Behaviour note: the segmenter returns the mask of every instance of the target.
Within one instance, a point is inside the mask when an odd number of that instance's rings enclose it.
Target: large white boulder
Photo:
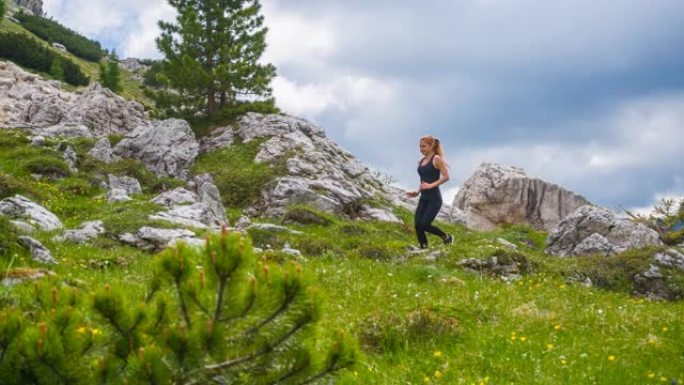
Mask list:
[[[452,206],[461,210],[465,218],[466,225],[472,229],[483,230],[491,230],[502,224],[528,224],[538,229],[549,230],[554,228],[568,215],[578,208],[589,203],[585,198],[562,187],[528,175],[520,168],[490,163],[482,163],[470,178],[462,185],[454,199]]]

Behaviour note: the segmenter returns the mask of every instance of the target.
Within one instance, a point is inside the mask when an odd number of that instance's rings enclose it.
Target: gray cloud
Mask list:
[[[266,59],[278,65],[279,77],[273,85],[279,105],[286,111],[314,120],[335,140],[373,166],[389,172],[404,186],[414,185],[418,137],[427,132],[443,138],[454,167],[450,193],[483,161],[498,161],[524,167],[531,173],[581,192],[596,203],[612,206],[644,206],[663,194],[684,195],[683,154],[671,143],[682,143],[684,79],[684,57],[676,48],[684,45],[684,3],[679,0],[558,0],[543,2],[531,0],[388,1],[262,0],[269,32]],[[46,0],[47,11],[73,28],[110,42],[126,55],[155,57],[156,19],[173,17],[173,12],[163,0],[144,2],[129,0]],[[648,132],[661,140],[649,140]]]

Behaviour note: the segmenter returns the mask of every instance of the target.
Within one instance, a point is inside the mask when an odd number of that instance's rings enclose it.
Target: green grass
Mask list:
[[[194,174],[209,173],[213,176],[216,185],[222,193],[223,204],[227,207],[243,208],[257,203],[261,196],[261,190],[278,176],[284,174],[284,158],[274,164],[254,163],[253,160],[258,152],[260,146],[265,140],[254,140],[247,143],[240,143],[214,151],[202,154],[197,158],[192,170]]]
[[[264,251],[264,259],[280,263],[295,259],[318,280],[317,290],[324,300],[322,330],[341,330],[356,338],[362,353],[355,368],[341,373],[335,384],[667,384],[684,380],[684,301],[650,301],[629,295],[632,290],[628,276],[644,268],[653,250],[637,250],[611,258],[559,259],[543,254],[546,234],[521,225],[480,233],[455,225],[437,224],[456,236],[454,245],[442,249],[442,256],[429,262],[420,255],[409,255],[406,247],[416,244],[410,211],[398,211],[405,224],[347,220],[302,206],[293,206],[285,215],[304,214],[306,224],[287,225],[305,234],[276,233],[260,230],[249,230],[255,245],[264,248],[268,245],[277,251]],[[109,234],[82,245],[55,242],[50,238],[59,232],[35,234],[60,263],[52,268],[58,280],[88,293],[106,284],[125,287],[131,298],[141,298],[146,288],[141,284],[153,275],[155,256],[120,244],[112,238],[115,233],[135,230],[143,225],[169,226],[147,220],[147,216],[160,208],[149,202],[161,182],[146,174],[138,163],[107,165],[83,159],[79,169],[65,178],[34,180],[26,166],[31,159],[62,159],[56,150],[30,147],[21,132],[0,132],[0,192],[26,194],[59,216],[68,229],[88,220],[103,219]],[[223,195],[232,205],[226,208],[232,223],[241,215],[240,206],[277,175],[279,170],[251,163],[260,143],[251,142],[201,156],[194,172],[212,172]],[[498,237],[517,244],[517,255],[525,257],[532,267],[520,280],[509,283],[488,274],[470,273],[457,266],[465,258],[513,255],[497,242]],[[136,175],[143,181],[145,192],[129,203],[107,204],[98,183],[108,171]],[[30,260],[27,251],[14,244],[17,234],[10,230],[8,221],[0,219],[0,246],[8,250],[0,258],[0,270],[44,267]],[[0,285],[0,306],[25,304],[33,294],[32,283],[9,288]],[[599,287],[587,287],[565,281],[574,271],[590,275]],[[278,251],[286,243],[302,251],[304,257],[294,258]],[[80,155],[86,154],[93,141],[70,141]],[[681,273],[672,272],[673,280],[684,286]],[[438,239],[430,236],[431,244],[440,244]]]

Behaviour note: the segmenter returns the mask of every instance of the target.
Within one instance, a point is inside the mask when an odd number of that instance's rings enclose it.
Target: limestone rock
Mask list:
[[[0,100],[3,100],[3,112],[0,116],[0,127],[25,127],[32,128],[36,134],[47,136],[102,136],[110,134],[123,134],[140,125],[148,123],[147,116],[142,105],[136,102],[130,101],[116,94],[94,82],[86,88],[73,93],[62,90],[59,85],[23,70],[13,63],[0,61]]]
[[[113,203],[130,201],[131,199],[128,195],[126,190],[121,188],[114,188],[112,189],[111,189],[107,192],[106,197],[108,203]]]
[[[178,188],[169,192],[164,193],[152,200],[154,202],[169,208],[169,210],[154,214],[149,218],[155,220],[164,220],[184,226],[200,228],[210,228],[217,229],[224,225],[228,224],[218,188],[214,184],[209,174],[203,174],[195,178],[193,182],[188,184],[197,189],[197,193],[192,192],[182,188]]]
[[[152,202],[168,208],[172,208],[173,206],[185,204],[191,204],[198,201],[197,194],[182,187],[179,187],[175,189],[165,192],[152,199]]]
[[[108,176],[109,182],[109,186],[111,190],[118,189],[122,190],[129,194],[135,194],[142,193],[142,189],[140,184],[138,180],[132,177],[124,176],[116,176],[111,174]]]
[[[32,13],[37,16],[44,16],[43,5],[43,0],[11,0],[17,5],[25,9],[26,9]]]
[[[18,219],[42,230],[49,231],[56,230],[64,227],[58,217],[43,207],[23,196],[19,195],[5,199],[0,202],[0,214],[10,217],[12,219]]]
[[[89,240],[96,238],[105,232],[104,222],[98,220],[96,221],[91,221],[85,222],[80,225],[79,229],[69,230],[65,230],[62,236],[58,236],[53,239],[59,241],[67,241],[75,243],[83,243]]]
[[[293,234],[301,235],[304,234],[303,232],[291,229],[287,227],[269,223],[253,223],[246,229],[253,229],[266,231],[273,232],[287,232]]]
[[[354,218],[399,221],[389,206],[374,210],[364,206],[364,202],[369,200],[392,201],[390,189],[352,155],[327,138],[323,130],[305,120],[284,115],[249,113],[241,117],[234,125],[218,128],[201,140],[200,149],[204,152],[211,151],[231,145],[237,141],[248,142],[259,139],[266,141],[260,145],[255,161],[270,164],[283,160],[288,174],[278,178],[263,191],[261,204],[253,208],[249,213],[281,218],[287,207],[296,204],[308,205],[320,211],[341,214]]]
[[[75,171],[76,169],[77,159],[77,155],[75,151],[71,145],[67,145],[64,149],[63,156],[63,158],[69,167],[70,171]]]
[[[612,253],[645,246],[662,244],[656,232],[642,225],[620,217],[614,212],[609,209],[586,205],[579,208],[560,223],[548,236],[546,253],[561,256],[581,255],[587,252],[603,252]]]
[[[538,229],[549,230],[557,226],[559,222],[579,207],[590,203],[585,198],[561,187],[529,176],[520,168],[488,163],[482,163],[475,172],[461,187],[454,199],[453,206],[463,211],[466,219],[466,225],[470,228],[478,230],[491,230],[502,224],[528,224]]]
[[[593,254],[614,255],[624,250],[624,249],[611,243],[603,236],[597,233],[593,233],[580,242],[573,250],[571,254],[577,256]]]
[[[125,58],[127,59],[120,60],[119,63],[122,68],[128,71],[133,72],[144,72],[148,67],[149,66],[143,64],[138,60],[140,59],[132,58]]]
[[[108,164],[118,161],[120,158],[114,155],[109,138],[104,137],[97,140],[93,148],[87,153],[94,158]]]
[[[186,121],[177,119],[169,119],[162,121],[155,121],[151,124],[139,126],[114,147],[114,154],[120,157],[138,159],[150,170],[159,176],[187,179],[190,167],[198,154],[199,147],[194,134]]]
[[[33,238],[26,236],[19,236],[18,239],[20,244],[25,247],[29,249],[33,260],[41,263],[48,264],[56,264],[57,262],[52,255],[50,251],[46,248],[38,241]]]
[[[683,254],[676,250],[671,248],[661,253],[657,253],[654,257],[654,262],[658,265],[671,268],[675,268],[681,271],[684,271],[684,254]]]
[[[170,247],[181,241],[196,246],[203,246],[205,241],[196,237],[194,232],[184,229],[162,229],[145,226],[139,229],[135,234],[127,233],[119,235],[119,240],[143,250],[156,251],[160,251],[166,247]]]

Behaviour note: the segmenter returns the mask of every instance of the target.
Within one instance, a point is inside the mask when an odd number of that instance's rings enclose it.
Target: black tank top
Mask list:
[[[420,161],[418,169],[418,173],[422,182],[432,183],[440,179],[440,171],[433,164],[433,159],[435,155],[434,153],[427,163],[428,164],[422,165],[424,158]],[[441,198],[441,193],[438,185],[436,188],[421,191],[421,198]]]

